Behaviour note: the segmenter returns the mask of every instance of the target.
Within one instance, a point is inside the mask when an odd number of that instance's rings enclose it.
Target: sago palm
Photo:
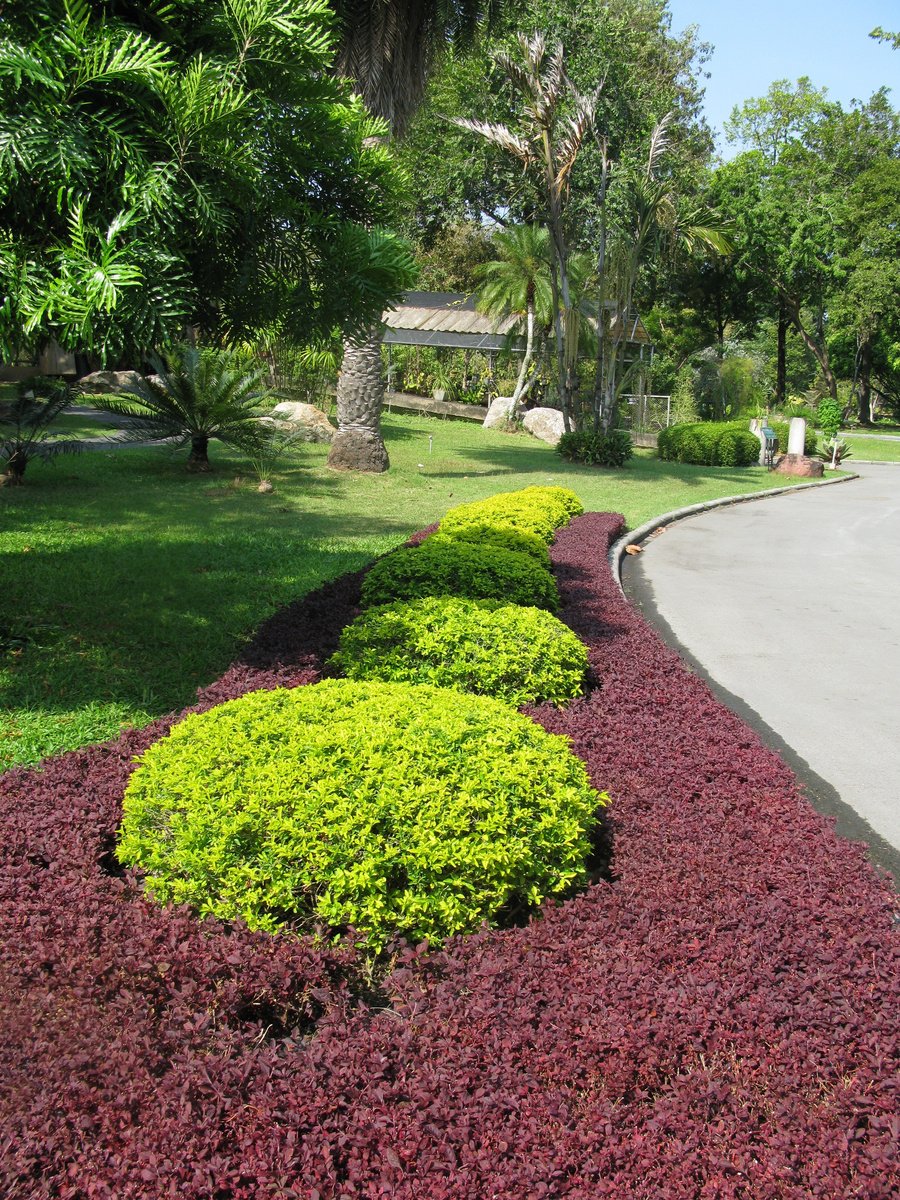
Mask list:
[[[235,350],[199,349],[181,344],[163,356],[150,358],[157,378],[144,378],[122,390],[138,402],[128,402],[114,396],[96,397],[96,406],[123,417],[127,441],[171,440],[173,451],[189,447],[188,470],[206,472],[212,470],[208,456],[209,441],[213,438],[252,457],[263,449],[269,434],[259,420],[261,413],[260,404],[273,393],[262,385],[265,367],[248,365],[246,357]]]

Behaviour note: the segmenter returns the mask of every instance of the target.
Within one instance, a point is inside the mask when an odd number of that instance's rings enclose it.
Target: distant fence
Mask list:
[[[650,394],[624,394],[620,397],[619,410],[619,418],[621,426],[635,433],[655,433],[671,424],[671,396]]]

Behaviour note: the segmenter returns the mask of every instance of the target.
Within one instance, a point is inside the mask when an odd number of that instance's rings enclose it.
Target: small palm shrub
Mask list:
[[[430,596],[449,595],[502,600],[508,603],[537,607],[555,611],[559,606],[559,597],[553,577],[529,555],[489,545],[479,545],[445,538],[436,533],[417,547],[400,549],[376,562],[368,572],[362,586],[362,602],[365,607]]]
[[[759,439],[747,428],[732,423],[699,422],[683,425],[673,425],[661,431],[658,440],[658,455],[661,460],[703,465],[744,467],[758,463],[760,451]]]
[[[499,701],[437,688],[331,679],[317,685],[253,693],[187,718],[144,754],[126,789],[118,855],[122,864],[143,869],[151,895],[161,903],[185,904],[225,920],[241,918],[252,928],[275,931],[286,925],[355,926],[377,951],[396,933],[435,942],[497,919],[502,910],[533,907],[549,896],[563,895],[584,881],[589,832],[606,797],[591,789],[583,764],[572,754],[565,739],[546,732]]]
[[[4,473],[0,475],[0,485],[22,485],[27,465],[33,460],[50,461],[61,453],[79,452],[84,448],[78,439],[56,437],[56,420],[74,402],[76,391],[60,380],[35,377],[18,383],[16,399],[0,407],[0,461],[4,466]]]
[[[160,357],[150,356],[157,378],[145,378],[122,389],[125,394],[133,396],[138,403],[125,401],[117,396],[97,396],[94,402],[98,407],[122,416],[127,436],[136,441],[171,439],[173,451],[190,446],[187,467],[191,471],[206,472],[211,470],[208,455],[209,442],[213,438],[252,457],[264,453],[270,438],[270,431],[260,423],[261,407],[273,394],[262,383],[266,368],[249,364],[244,353],[237,350],[200,349],[187,345],[180,345]]]
[[[611,467],[623,467],[626,461],[632,458],[634,453],[630,435],[626,430],[614,430],[607,434],[596,432],[575,432],[563,434],[556,447],[557,453],[565,459],[594,466]]]
[[[478,545],[488,545],[527,554],[547,570],[550,570],[550,556],[545,542],[538,535],[499,522],[495,523],[484,520],[461,526],[454,526],[450,532],[433,535],[440,539],[446,538],[454,541],[469,542]]]
[[[527,702],[549,701],[560,704],[580,694],[588,664],[586,650],[581,640],[551,614],[537,608],[513,606],[500,601],[442,596],[376,607],[361,615],[342,632],[339,650],[330,663],[351,678],[427,684],[492,696],[517,706]]]

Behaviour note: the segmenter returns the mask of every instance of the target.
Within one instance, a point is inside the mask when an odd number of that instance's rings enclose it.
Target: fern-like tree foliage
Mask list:
[[[213,438],[254,458],[266,454],[272,434],[258,419],[262,414],[261,406],[271,393],[262,383],[266,368],[250,364],[242,352],[230,349],[198,348],[183,344],[151,359],[156,377],[144,377],[122,390],[135,399],[130,402],[116,396],[95,396],[94,404],[123,418],[126,441],[169,440],[174,451],[189,447],[187,466],[190,471],[208,472],[212,469],[208,456],[209,441]]]
[[[336,48],[334,22],[325,0],[192,0],[176,5],[157,0],[37,0],[4,8],[0,55],[0,355],[9,358],[54,336],[69,348],[94,353],[105,365],[133,364],[150,349],[178,339],[189,325],[222,342],[274,327],[293,335],[362,327],[402,290],[409,256],[398,239],[381,231],[372,250],[370,231],[383,223],[400,183],[380,124],[330,71]]]

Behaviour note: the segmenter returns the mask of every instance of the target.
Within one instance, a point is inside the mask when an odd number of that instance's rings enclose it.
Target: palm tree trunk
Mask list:
[[[208,458],[208,451],[209,437],[205,435],[198,435],[193,438],[187,464],[188,471],[206,473],[211,472],[212,468]]]
[[[527,381],[527,373],[533,359],[534,323],[535,314],[533,294],[529,293],[527,301],[527,326],[526,349],[523,361],[514,390],[511,414],[514,418],[517,406],[522,400],[528,390]]]
[[[381,354],[382,334],[378,325],[372,325],[362,339],[356,342],[344,341],[344,354],[337,392],[338,430],[334,437],[326,465],[336,470],[381,473],[389,468],[389,458],[380,433],[380,417],[384,394]]]

